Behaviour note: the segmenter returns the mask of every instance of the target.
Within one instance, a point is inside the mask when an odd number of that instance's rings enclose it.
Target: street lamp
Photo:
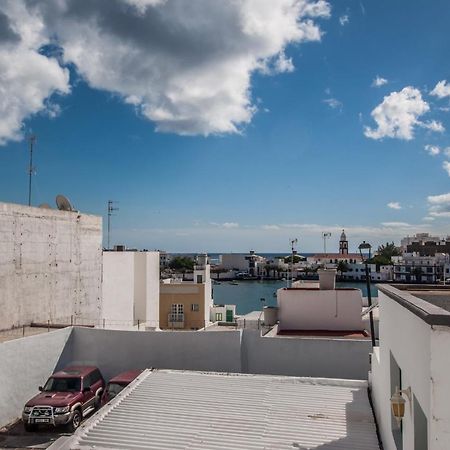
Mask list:
[[[371,245],[363,241],[358,247],[361,257],[362,262],[365,264],[365,271],[367,291],[368,303],[369,308],[371,308],[372,304],[371,292],[370,279],[368,264],[368,260],[370,260],[371,256]],[[375,334],[374,329],[373,314],[372,309],[370,309],[369,316],[370,325],[371,333],[372,346],[375,347]],[[363,250],[368,250],[368,258],[364,259],[363,254]]]

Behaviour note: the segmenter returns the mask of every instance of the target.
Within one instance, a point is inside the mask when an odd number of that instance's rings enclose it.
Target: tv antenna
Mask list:
[[[298,239],[296,238],[292,238],[294,239],[290,239],[291,249],[291,271],[291,288],[292,286],[294,275],[293,276],[294,265],[294,258],[295,246],[298,242]],[[289,276],[287,281],[288,283],[289,285]]]
[[[326,245],[326,240],[330,238],[331,236],[331,232],[323,232],[322,235],[324,246],[324,252],[325,256],[327,256]]]
[[[58,209],[62,211],[74,211],[74,209],[68,198],[63,195],[60,194],[56,196],[56,204]]]
[[[108,214],[107,233],[107,249],[110,250],[110,241],[111,221],[111,215],[112,217],[114,211],[118,211],[119,209],[118,207],[114,207],[114,204],[119,202],[111,200],[108,200]]]
[[[29,176],[28,197],[28,206],[31,206],[32,184],[32,176],[34,171],[33,162],[33,148],[36,140],[36,136],[35,135],[31,135],[28,137],[30,153],[29,172]]]

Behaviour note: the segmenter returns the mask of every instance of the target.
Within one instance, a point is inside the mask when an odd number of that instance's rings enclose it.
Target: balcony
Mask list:
[[[168,327],[175,329],[180,329],[184,328],[184,313],[169,313],[168,316]]]

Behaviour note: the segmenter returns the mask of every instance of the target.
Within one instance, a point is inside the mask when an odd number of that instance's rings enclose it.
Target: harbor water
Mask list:
[[[213,296],[215,304],[236,304],[236,313],[240,315],[245,314],[257,310],[261,310],[262,306],[276,306],[276,291],[281,288],[286,287],[286,281],[244,281],[229,282],[225,281],[213,285]],[[363,297],[367,296],[366,283],[350,282],[336,282],[337,287],[351,287],[361,289]],[[371,284],[371,292],[373,297],[378,297],[378,292],[377,287]]]

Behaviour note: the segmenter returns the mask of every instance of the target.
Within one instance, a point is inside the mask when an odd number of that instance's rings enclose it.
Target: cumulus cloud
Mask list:
[[[349,23],[349,16],[346,14],[339,17],[339,22],[341,26],[344,26]]]
[[[134,107],[138,113],[155,123],[157,130],[187,135],[237,133],[250,122],[257,109],[251,95],[251,77],[257,70],[267,74],[294,71],[293,61],[284,54],[289,44],[320,40],[322,35],[317,19],[330,17],[330,6],[325,0],[250,0],[217,2],[208,0],[118,0],[81,2],[77,0],[50,0],[46,1],[4,0],[1,5],[0,28],[0,89],[2,93],[0,103],[0,140],[17,138],[24,118],[45,108],[45,100],[55,92],[69,93],[68,71],[55,59],[44,55],[38,50],[50,43],[62,49],[62,64],[73,64],[77,72],[91,87],[112,92]]]
[[[450,162],[448,161],[444,161],[443,164],[443,168],[447,173],[449,177],[450,175]]]
[[[383,222],[381,225],[385,227],[392,228],[408,228],[414,226],[410,224],[403,222]]]
[[[443,149],[443,151],[442,151],[445,156],[450,157],[450,147],[445,147],[447,148]]]
[[[265,225],[263,225],[260,227],[264,230],[279,230],[282,228],[279,225],[269,224]]]
[[[395,209],[397,210],[402,209],[402,208],[399,202],[390,202],[387,204],[388,208]]]
[[[446,97],[450,97],[450,84],[447,84],[447,80],[443,80],[438,82],[434,88],[429,94],[437,97],[441,99]]]
[[[428,216],[433,217],[450,217],[450,193],[446,193],[444,194],[428,196],[427,199],[429,206],[429,212]]]
[[[414,137],[414,128],[417,126],[428,128],[432,131],[443,131],[444,128],[440,122],[433,121],[429,122],[423,122],[419,120],[421,116],[428,112],[430,108],[427,102],[422,99],[421,93],[418,89],[408,86],[398,92],[394,92],[384,97],[383,102],[376,107],[371,113],[372,117],[377,124],[376,128],[365,127],[365,136],[372,139],[381,139],[386,137],[410,140]]]
[[[225,228],[226,229],[239,228],[239,223],[235,222],[223,222],[225,223],[210,222],[210,226],[211,225],[215,227]]]
[[[388,80],[377,75],[377,77],[373,80],[372,85],[372,87],[379,87],[384,85],[388,83]]]
[[[440,147],[438,146],[426,144],[424,148],[426,152],[428,152],[431,156],[435,156],[439,154],[440,152]]]
[[[44,56],[40,51],[45,39],[43,32],[44,25],[41,20],[30,13],[20,1],[6,1],[1,4],[0,22],[0,145],[4,144],[9,140],[20,140],[23,134],[22,123],[24,118],[42,111],[47,112],[50,118],[57,114],[58,108],[49,98],[55,93],[66,94],[70,92],[68,70],[60,66],[56,58]]]

